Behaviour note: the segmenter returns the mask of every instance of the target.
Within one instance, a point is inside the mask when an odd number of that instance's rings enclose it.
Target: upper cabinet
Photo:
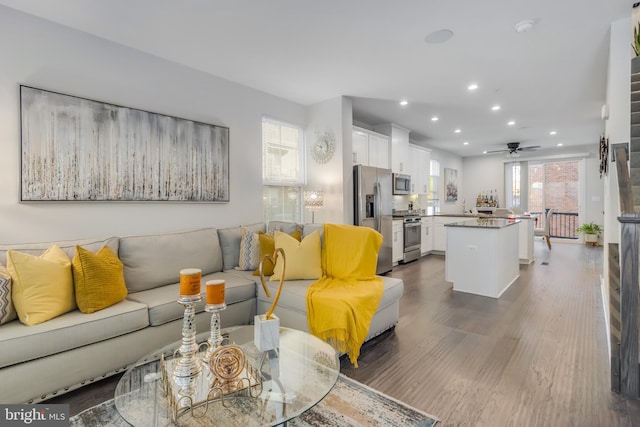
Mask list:
[[[411,175],[411,179],[412,187],[411,192],[414,194],[427,194],[429,191],[430,165],[431,153],[429,149],[415,145],[409,143],[409,175]]]
[[[391,170],[395,173],[409,174],[409,138],[410,130],[394,124],[385,124],[374,127],[374,130],[391,138]]]
[[[361,128],[354,126],[352,138],[353,154],[353,165],[357,164],[388,169],[390,168],[390,146],[389,139],[386,135],[380,134]]]
[[[374,166],[387,169],[390,169],[390,147],[389,138],[385,136],[372,133],[369,136],[369,160],[370,166]]]

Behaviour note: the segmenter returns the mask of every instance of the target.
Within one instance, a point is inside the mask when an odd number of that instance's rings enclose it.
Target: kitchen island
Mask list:
[[[423,217],[434,217],[433,246],[433,253],[445,254],[446,239],[445,232],[445,224],[452,222],[458,222],[478,218],[489,218],[508,219],[508,217],[489,216],[478,214],[460,214],[441,213],[433,215],[424,215]],[[536,215],[516,215],[512,217],[519,221],[519,241],[518,246],[519,260],[520,264],[530,264],[534,262],[534,228],[536,219]]]
[[[485,218],[476,218],[464,221],[445,224],[446,230],[446,255],[445,259],[446,275],[446,280],[453,283],[453,290],[497,298],[519,277],[518,237],[520,220]]]

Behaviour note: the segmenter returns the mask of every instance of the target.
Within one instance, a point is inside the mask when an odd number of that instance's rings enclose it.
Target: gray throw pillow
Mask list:
[[[276,221],[270,221],[268,225],[268,232],[276,231],[280,231],[284,233],[291,234],[298,230],[302,232],[303,230],[303,226],[294,222]]]
[[[256,223],[256,224],[224,229],[217,229],[222,251],[224,270],[229,270],[239,266],[240,245],[242,237],[242,230],[243,228],[251,232],[265,232],[265,223]]]

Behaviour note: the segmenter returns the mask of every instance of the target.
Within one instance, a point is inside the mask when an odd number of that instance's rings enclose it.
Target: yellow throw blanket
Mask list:
[[[352,364],[356,367],[361,347],[368,333],[371,320],[379,305],[383,292],[383,280],[375,275],[378,251],[382,243],[382,235],[371,228],[347,225],[325,224],[324,228],[323,265],[323,277],[309,286],[306,297],[309,329],[311,333],[329,343],[339,351],[347,354]]]

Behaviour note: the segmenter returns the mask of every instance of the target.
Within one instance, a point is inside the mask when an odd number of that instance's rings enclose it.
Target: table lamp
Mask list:
[[[311,190],[307,191],[304,191],[304,202],[305,208],[310,210],[312,214],[312,224],[315,220],[315,211],[320,209],[323,205],[323,192],[318,190]]]

